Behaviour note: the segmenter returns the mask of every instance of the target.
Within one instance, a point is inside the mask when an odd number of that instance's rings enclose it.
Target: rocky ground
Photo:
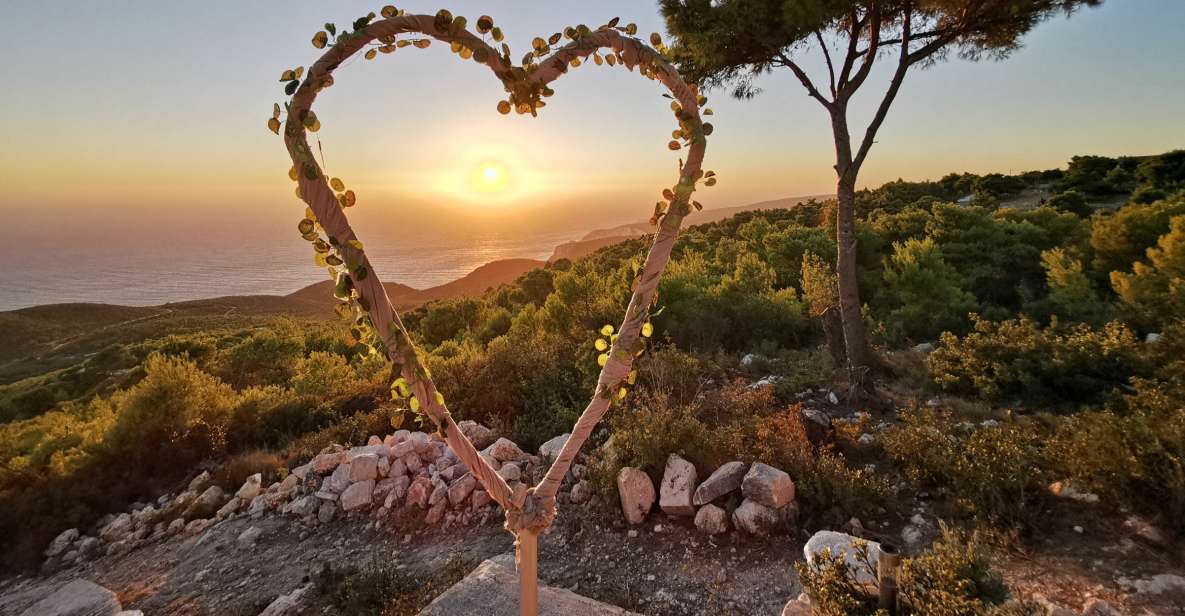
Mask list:
[[[431,580],[429,595],[415,597],[420,605],[485,559],[514,550],[512,538],[501,526],[501,517],[463,473],[444,447],[421,434],[407,434],[354,449],[331,448],[272,487],[248,481],[232,496],[208,485],[208,473],[193,480],[185,491],[104,521],[90,531],[66,533],[50,548],[45,575],[0,580],[0,616],[26,616],[28,608],[71,580],[87,579],[115,592],[122,606],[149,614],[274,616],[293,613],[266,609],[278,598],[302,590],[303,614],[337,614],[343,611],[313,584],[326,565],[338,571],[378,561],[392,563],[411,580]],[[578,492],[576,485],[593,486],[586,480],[568,482],[556,523],[540,541],[540,575],[544,583],[647,615],[776,615],[802,591],[793,567],[816,528],[802,529],[795,525],[794,487],[784,472],[759,464],[728,463],[706,478],[674,455],[658,487],[640,473],[638,489],[619,487],[623,501]],[[997,566],[1018,598],[1036,601],[1049,616],[1129,614],[1150,615],[1185,614],[1185,550],[1153,525],[1132,516],[1104,515],[1096,499],[1063,486],[1049,525],[1041,535],[999,540]],[[906,489],[881,514],[852,520],[837,530],[902,546],[909,556],[937,537],[940,506],[925,493]],[[856,441],[874,440],[880,423],[859,415],[847,416],[832,391],[801,396],[814,408],[804,411],[810,430],[831,430],[831,423],[854,422],[867,429]],[[514,477],[533,474],[562,443],[562,436],[545,444],[536,457],[484,434],[490,462]],[[695,518],[724,500],[745,498],[737,513],[709,525]],[[363,497],[351,505],[352,492],[365,487]],[[750,508],[757,513],[750,521],[739,515]]]
[[[124,554],[107,556],[43,577],[10,579],[0,585],[0,614],[15,616],[59,585],[76,578],[86,578],[116,592],[123,606],[154,614],[255,616],[277,597],[304,586],[324,563],[340,566],[363,564],[373,558],[387,558],[410,571],[433,573],[458,557],[471,564],[513,549],[512,537],[495,521],[462,529],[401,534],[376,529],[365,517],[304,529],[294,519],[276,516],[253,520],[247,517],[226,520],[195,536],[180,534]],[[801,544],[786,536],[763,541],[743,540],[736,534],[715,540],[698,533],[690,524],[656,520],[632,531],[606,517],[571,508],[562,513],[553,531],[540,539],[540,574],[543,582],[646,614],[777,614],[787,598],[798,594],[795,576],[787,563],[801,552]],[[238,541],[243,532],[254,527],[263,531],[253,544]],[[335,613],[325,605],[315,605],[308,613]]]
[[[512,537],[495,521],[467,528],[401,533],[375,529],[368,517],[357,517],[306,529],[292,517],[273,516],[255,520],[245,517],[226,520],[197,535],[180,534],[125,554],[106,556],[45,577],[9,579],[0,586],[0,614],[15,616],[54,588],[74,578],[86,578],[115,591],[124,606],[152,614],[255,616],[277,597],[305,586],[325,562],[338,567],[361,564],[373,558],[388,558],[406,571],[433,574],[458,558],[471,566],[486,558],[513,550]],[[775,615],[801,590],[790,563],[802,558],[803,534],[756,540],[734,532],[715,538],[704,536],[691,523],[653,515],[643,526],[629,527],[617,517],[570,505],[563,510],[552,532],[540,539],[540,572],[543,582],[644,614],[732,614]],[[1156,584],[1173,585],[1156,575],[1182,574],[1169,554],[1123,535],[1131,529],[1092,526],[1090,533],[1042,537],[1030,551],[1004,550],[998,564],[1012,587],[1022,596],[1042,595],[1052,603],[1075,610],[1048,614],[1075,614],[1093,599],[1105,600],[1120,614],[1185,615],[1185,593],[1151,592]],[[322,599],[314,596],[307,613],[336,614]],[[252,527],[262,531],[254,543],[239,542],[239,536]]]

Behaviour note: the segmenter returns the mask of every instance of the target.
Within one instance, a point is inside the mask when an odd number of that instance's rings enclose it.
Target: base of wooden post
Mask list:
[[[519,531],[516,536],[516,566],[519,578],[520,590],[520,616],[538,616],[538,534],[526,529]]]

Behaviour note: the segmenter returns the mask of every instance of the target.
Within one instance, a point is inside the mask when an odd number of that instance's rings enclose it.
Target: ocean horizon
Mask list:
[[[78,302],[146,306],[232,295],[286,295],[324,279],[323,271],[313,263],[313,252],[307,243],[281,239],[265,243],[185,246],[175,245],[110,244],[73,249],[63,245],[52,251],[38,251],[35,259],[0,271],[0,312],[42,305]],[[405,236],[367,241],[367,253],[383,282],[398,283],[421,289],[451,282],[492,261],[515,258],[548,259],[557,245],[582,237],[586,231],[566,231],[523,236],[507,232],[492,232],[455,239],[408,241]]]

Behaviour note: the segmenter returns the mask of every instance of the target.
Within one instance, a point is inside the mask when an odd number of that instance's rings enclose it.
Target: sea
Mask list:
[[[73,248],[67,243],[59,244],[52,250],[25,251],[20,255],[4,259],[9,266],[0,268],[0,312],[45,304],[82,302],[142,306],[231,295],[285,295],[324,279],[324,271],[313,263],[311,247],[298,239],[294,241],[186,245],[121,243],[97,245],[88,241],[86,247]],[[450,282],[491,261],[512,258],[548,259],[557,245],[580,238],[585,231],[567,231],[526,236],[492,231],[450,240],[409,240],[405,237],[367,242],[366,251],[381,279],[422,289]]]

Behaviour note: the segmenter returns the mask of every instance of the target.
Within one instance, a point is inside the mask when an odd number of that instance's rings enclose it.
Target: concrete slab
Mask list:
[[[477,568],[462,580],[442,594],[421,612],[419,616],[518,616],[518,577],[513,565],[513,559],[497,558],[482,562]],[[540,616],[636,616],[640,615],[578,595],[566,589],[541,586],[539,590]]]

